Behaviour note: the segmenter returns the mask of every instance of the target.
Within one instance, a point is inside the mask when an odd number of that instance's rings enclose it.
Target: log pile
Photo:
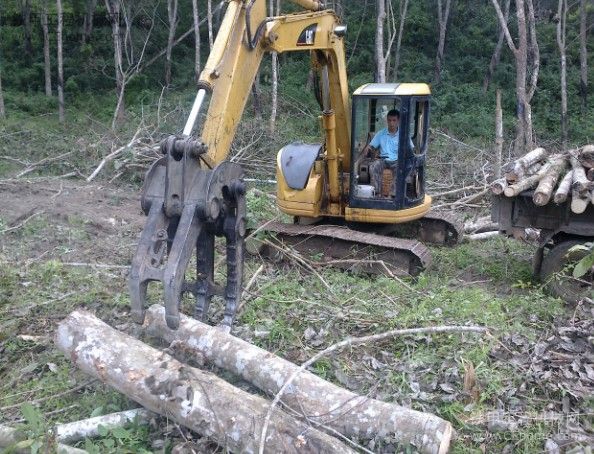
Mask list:
[[[515,161],[506,165],[502,168],[504,176],[491,184],[491,190],[493,194],[514,197],[527,190],[533,190],[533,203],[538,206],[544,206],[551,202],[558,204],[564,203],[569,200],[572,211],[577,214],[584,213],[589,203],[594,203],[594,145],[587,145],[580,148],[571,150],[567,152],[549,155],[544,148],[536,148]]]

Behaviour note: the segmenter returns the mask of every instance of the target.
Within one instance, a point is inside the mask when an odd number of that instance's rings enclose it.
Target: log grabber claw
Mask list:
[[[201,169],[197,158],[206,151],[205,145],[195,139],[170,136],[162,142],[161,147],[164,156],[153,164],[147,173],[141,198],[141,206],[148,218],[140,237],[137,250],[132,262],[129,281],[132,315],[137,323],[144,323],[148,283],[152,281],[162,281],[167,326],[173,329],[179,328],[181,296],[185,292],[191,292],[196,298],[195,315],[198,319],[206,320],[211,297],[217,295],[225,298],[225,309],[222,324],[226,330],[230,331],[241,294],[241,284],[245,231],[246,202],[242,168],[235,163],[223,162],[211,170]],[[214,282],[215,236],[225,236],[227,246],[227,283],[225,289]],[[192,281],[185,280],[186,272],[194,251],[196,251],[196,279]]]

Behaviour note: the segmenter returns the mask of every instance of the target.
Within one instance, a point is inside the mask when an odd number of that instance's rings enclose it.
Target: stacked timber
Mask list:
[[[504,176],[491,184],[491,190],[494,194],[509,197],[515,197],[525,190],[533,190],[533,203],[538,206],[544,206],[551,202],[561,204],[569,200],[572,211],[577,214],[584,213],[589,203],[594,203],[594,145],[587,145],[577,149],[570,150],[564,153],[550,154],[543,148],[536,148],[515,161],[507,164],[502,168]]]

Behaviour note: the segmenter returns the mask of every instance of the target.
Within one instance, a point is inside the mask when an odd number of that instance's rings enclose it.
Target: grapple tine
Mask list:
[[[195,205],[188,204],[184,207],[171,248],[166,266],[164,272],[163,280],[164,284],[164,295],[166,318],[167,325],[172,329],[178,329],[180,320],[179,309],[184,281],[185,273],[197,242],[200,233],[204,225],[197,216]]]
[[[167,224],[167,219],[164,214],[162,208],[158,203],[154,203],[151,207],[148,215],[148,219],[139,241],[136,253],[132,261],[129,280],[129,286],[131,302],[131,314],[134,321],[140,324],[144,323],[146,300],[146,295],[148,284],[151,280],[156,281],[161,280],[161,276],[162,272],[159,268],[165,254],[167,238],[167,233],[165,227]]]

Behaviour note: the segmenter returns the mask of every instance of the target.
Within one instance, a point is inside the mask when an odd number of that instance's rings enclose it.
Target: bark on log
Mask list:
[[[578,214],[583,213],[586,209],[591,199],[591,196],[590,192],[585,193],[588,195],[581,195],[578,190],[574,189],[572,192],[571,209],[573,213]]]
[[[533,195],[533,201],[538,206],[544,206],[549,202],[553,194],[553,191],[562,172],[566,169],[567,163],[565,158],[561,157],[552,162],[549,169],[540,181]]]
[[[55,339],[56,345],[82,370],[100,379],[150,410],[167,416],[199,433],[212,438],[232,452],[253,452],[258,450],[259,436],[269,404],[266,400],[238,389],[213,374],[184,365],[170,356],[112,328],[85,311],[75,311],[59,324]],[[273,416],[273,426],[269,429],[265,448],[267,452],[355,452],[336,439],[280,411],[276,411]]]
[[[5,448],[9,448],[7,452],[22,454],[29,454],[31,451],[31,445],[26,442],[27,438],[24,432],[18,430],[18,429],[0,424],[0,452],[5,452]],[[54,445],[56,454],[88,454],[87,450],[84,450],[68,446],[64,444],[58,443]],[[49,449],[54,450],[54,446],[47,446],[49,453]]]
[[[537,162],[525,170],[521,167],[505,174],[505,179],[508,184],[514,184],[518,182],[525,177],[533,175],[537,173],[542,168],[543,164],[539,162]]]
[[[94,417],[69,423],[57,424],[54,428],[54,433],[57,440],[64,443],[71,443],[88,438],[99,437],[99,425],[111,430],[117,427],[123,427],[128,425],[135,421],[138,423],[147,424],[151,418],[156,415],[143,408],[138,408],[130,410]]]
[[[532,187],[540,181],[548,171],[551,166],[551,162],[547,162],[537,173],[518,182],[505,188],[504,192],[505,196],[510,197],[515,197],[523,191],[528,189]]]
[[[586,173],[587,177],[589,181],[594,181],[594,168],[589,168]]]
[[[581,196],[585,196],[589,191],[590,187],[590,183],[587,178],[584,167],[582,165],[576,157],[570,154],[570,163],[573,170],[573,181],[572,188],[578,192]]]
[[[464,225],[464,232],[468,234],[479,233],[498,230],[499,224],[492,221],[490,216],[480,218],[472,222],[466,222]]]
[[[307,415],[312,422],[326,425],[348,436],[371,438],[376,435],[396,439],[399,443],[412,444],[421,452],[430,453],[447,452],[453,432],[450,423],[434,415],[363,397],[334,385],[309,372],[302,372],[283,395],[283,402],[290,407]],[[240,376],[266,393],[276,394],[298,366],[222,331],[182,315],[179,330],[173,331],[166,326],[163,307],[155,304],[147,312],[144,326],[149,334],[159,336],[172,343],[172,348],[181,348],[184,354],[192,354],[201,361],[209,362]]]
[[[538,147],[523,156],[514,162],[506,165],[503,170],[507,173],[515,170],[519,172],[525,173],[528,168],[537,163],[546,159],[547,152],[544,148]]]
[[[554,203],[559,204],[564,203],[568,198],[573,180],[573,170],[569,170],[561,181],[556,192],[554,196]]]

